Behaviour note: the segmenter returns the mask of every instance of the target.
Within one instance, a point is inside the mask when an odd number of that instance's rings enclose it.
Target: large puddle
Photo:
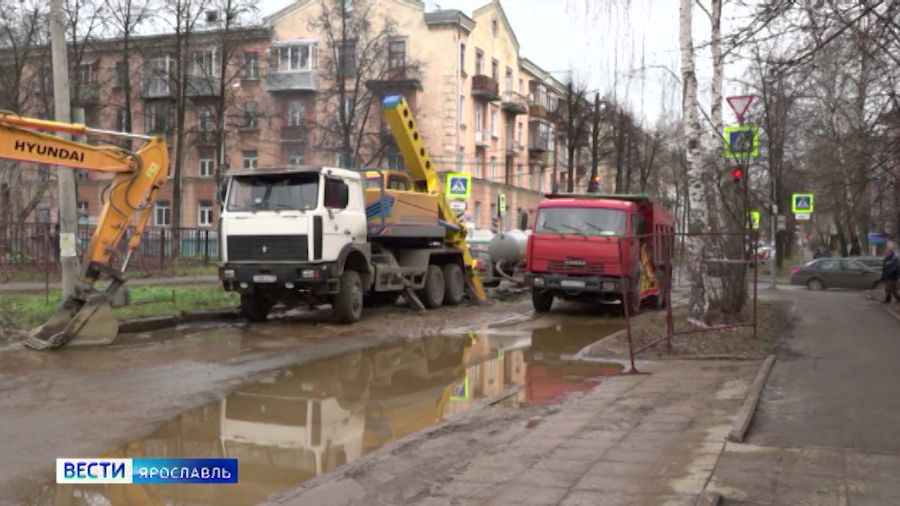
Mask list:
[[[183,413],[143,439],[134,441],[102,457],[210,458],[239,458],[239,483],[235,485],[134,485],[50,486],[31,504],[84,506],[117,505],[253,505],[403,437],[437,423],[518,386],[523,386],[509,401],[523,405],[547,404],[570,392],[592,389],[602,377],[620,373],[619,364],[572,362],[562,358],[621,328],[615,320],[585,321],[577,325],[564,325],[531,331],[428,338],[421,341],[382,347],[277,371],[261,381],[240,388],[226,398]]]

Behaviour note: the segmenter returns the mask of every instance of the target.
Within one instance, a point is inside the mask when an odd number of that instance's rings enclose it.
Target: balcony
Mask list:
[[[77,90],[72,99],[73,103],[82,106],[98,105],[100,101],[100,88],[99,84],[95,84],[88,83],[86,84],[79,84]]]
[[[477,147],[491,147],[491,132],[488,130],[479,130],[475,132],[475,143]]]
[[[281,134],[280,139],[282,143],[304,143],[306,139],[306,129],[302,126],[283,126],[281,129]]]
[[[531,152],[540,153],[552,150],[551,149],[551,144],[548,137],[545,137],[537,135],[529,135],[529,151]]]
[[[497,82],[489,76],[483,75],[475,75],[472,79],[472,96],[484,99],[488,101],[493,101],[500,100],[499,91],[499,86]]]
[[[195,98],[202,97],[218,97],[221,93],[221,81],[219,77],[214,76],[192,75],[188,75],[186,86],[186,96]]]
[[[526,97],[514,91],[504,91],[501,107],[506,112],[517,115],[520,114],[524,114],[528,112],[528,106]]]
[[[168,98],[174,98],[174,88],[167,77],[151,77],[143,80],[141,87],[141,97],[145,99]]]
[[[272,71],[268,73],[266,77],[267,89],[271,92],[290,92],[294,91],[313,92],[318,91],[318,77],[315,71],[310,70],[306,71]]]
[[[385,76],[381,79],[375,79],[366,81],[366,85],[370,90],[388,94],[399,94],[423,90],[419,73],[416,69],[406,67],[402,68],[389,70]]]
[[[216,144],[217,140],[217,136],[215,130],[199,130],[195,132],[195,143],[198,145],[211,146]]]
[[[523,148],[523,144],[518,141],[507,141],[506,146],[506,152],[510,155],[514,155]]]
[[[548,114],[546,107],[540,104],[534,103],[529,105],[528,114],[529,120],[534,119],[546,119]]]

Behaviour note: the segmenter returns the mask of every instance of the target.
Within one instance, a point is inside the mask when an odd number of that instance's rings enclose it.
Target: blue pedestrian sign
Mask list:
[[[748,157],[753,158],[758,157],[759,149],[759,143],[758,128],[754,125],[742,125],[726,127],[724,132],[725,136],[725,140],[724,153],[726,158],[731,158]]]
[[[446,176],[445,186],[446,190],[445,193],[447,198],[454,199],[469,199],[471,196],[471,175],[464,173],[448,173]]]
[[[795,214],[802,213],[812,213],[814,208],[814,197],[812,193],[794,193],[792,196],[792,210]]]

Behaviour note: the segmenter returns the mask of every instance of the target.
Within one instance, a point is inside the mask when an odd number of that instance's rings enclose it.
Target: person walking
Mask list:
[[[884,303],[887,304],[891,302],[892,296],[895,303],[900,304],[900,293],[898,293],[898,280],[900,280],[900,260],[893,249],[889,249],[886,254],[883,263],[881,280],[884,282],[885,298]]]

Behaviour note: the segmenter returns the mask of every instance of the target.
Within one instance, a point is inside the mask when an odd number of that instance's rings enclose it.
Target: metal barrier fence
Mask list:
[[[205,228],[188,228],[146,227],[139,249],[132,258],[132,265],[146,271],[159,269],[164,271],[175,261],[185,261],[203,264],[219,261],[219,243],[217,230]],[[43,271],[56,269],[59,261],[58,232],[56,224],[36,223],[0,223],[0,270],[15,269],[26,269]],[[76,239],[79,255],[86,249],[95,230],[95,225],[78,225]],[[120,245],[120,254],[124,254],[128,238],[134,232],[132,227],[126,233],[126,238]]]
[[[666,307],[666,329],[664,335],[652,337],[646,342],[635,348],[632,330],[631,309],[626,301],[630,290],[636,289],[620,283],[630,360],[630,373],[638,373],[634,357],[665,342],[668,354],[672,352],[672,338],[679,336],[744,328],[752,328],[753,338],[757,339],[758,293],[758,272],[756,254],[759,236],[757,232],[733,233],[681,233],[632,236],[624,237],[618,244],[620,273],[626,277],[626,266],[642,259],[634,257],[643,254],[641,243],[653,243],[654,267],[662,269],[662,277],[657,277],[660,287],[657,296]],[[707,265],[707,283],[717,278],[724,279],[728,267],[737,268],[752,269],[752,320],[729,324],[698,327],[685,331],[676,331],[672,300],[675,268],[684,268],[693,261]],[[708,244],[701,259],[687,258],[682,241],[682,251],[676,251],[676,238],[687,239],[691,237],[706,237]],[[725,244],[729,238],[741,238],[740,249],[743,258],[728,258],[725,250],[736,249],[734,244]]]

